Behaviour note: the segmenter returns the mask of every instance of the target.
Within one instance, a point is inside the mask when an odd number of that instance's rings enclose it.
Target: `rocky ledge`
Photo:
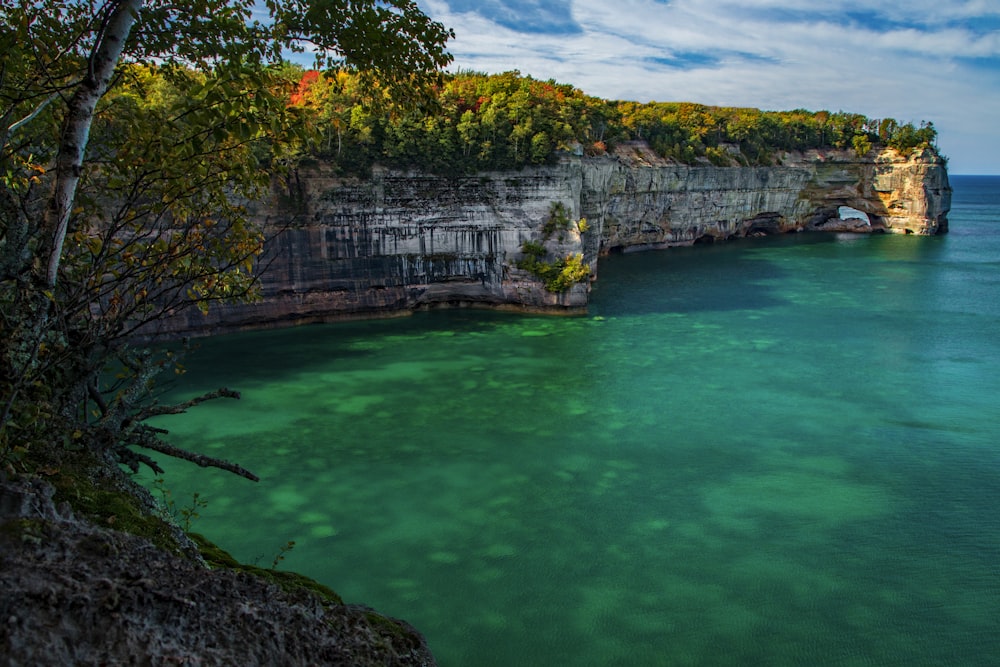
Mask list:
[[[75,515],[66,504],[53,502],[54,487],[45,481],[0,479],[0,665],[259,665],[430,666],[436,664],[420,634],[406,623],[379,615],[370,609],[343,604],[330,590],[302,585],[304,579],[287,573],[270,581],[239,566],[220,551],[203,546],[202,553],[221,567],[210,569],[201,558],[172,553],[141,537],[105,527]]]

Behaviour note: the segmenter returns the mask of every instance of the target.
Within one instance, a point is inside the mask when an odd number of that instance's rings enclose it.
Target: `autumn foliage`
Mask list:
[[[346,172],[364,172],[375,163],[403,168],[415,167],[445,174],[464,174],[552,163],[561,151],[577,151],[598,156],[627,141],[644,140],[665,159],[683,164],[710,163],[725,166],[774,164],[782,151],[834,148],[894,147],[905,152],[933,144],[937,135],[931,123],[923,123],[919,128],[890,119],[871,119],[856,113],[799,110],[775,112],[749,108],[716,107],[686,102],[617,102],[590,96],[570,85],[537,80],[514,71],[493,75],[470,72],[451,74],[436,89],[432,105],[406,110],[387,108],[372,109],[367,101],[354,93],[359,88],[350,76],[309,71],[302,73],[290,102],[315,110],[323,139],[309,148],[310,155],[329,159]]]

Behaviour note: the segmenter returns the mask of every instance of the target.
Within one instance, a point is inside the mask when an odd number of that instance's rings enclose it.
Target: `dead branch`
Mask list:
[[[155,416],[173,414],[180,414],[201,403],[219,398],[226,398],[241,399],[241,394],[237,391],[231,390],[227,388],[220,388],[220,389],[210,392],[181,403],[173,405],[165,406],[154,405],[143,409],[133,419],[137,421],[142,421]]]
[[[161,440],[155,434],[149,433],[143,437],[140,433],[140,438],[136,445],[176,458],[182,459],[196,464],[202,467],[215,467],[235,474],[255,482],[259,482],[259,477],[241,466],[224,460],[195,453],[171,445]]]

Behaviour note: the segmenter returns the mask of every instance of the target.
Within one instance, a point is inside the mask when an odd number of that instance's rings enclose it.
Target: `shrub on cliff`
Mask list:
[[[515,263],[517,267],[530,273],[540,280],[548,291],[556,293],[564,292],[577,283],[583,282],[589,278],[591,273],[590,266],[583,261],[583,255],[579,253],[573,253],[551,261],[546,261],[533,253],[533,248],[521,246],[526,256]]]
[[[585,262],[582,253],[571,253],[550,261],[545,260],[549,253],[545,245],[553,235],[558,235],[560,242],[574,224],[566,207],[562,202],[553,202],[542,228],[542,242],[527,240],[520,245],[523,257],[515,262],[515,266],[532,274],[544,284],[547,290],[557,293],[566,291],[576,284],[587,280],[591,274],[590,266]],[[587,230],[586,221],[581,219],[574,225],[581,234]]]

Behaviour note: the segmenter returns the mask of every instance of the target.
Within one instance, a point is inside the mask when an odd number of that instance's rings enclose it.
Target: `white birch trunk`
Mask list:
[[[46,222],[46,234],[51,232],[45,284],[51,288],[56,284],[64,242],[82,169],[86,149],[97,103],[106,92],[131,29],[143,4],[142,0],[119,0],[109,10],[110,14],[103,31],[99,36],[89,63],[89,72],[77,88],[69,103],[66,122],[60,137],[60,146],[56,164],[56,178]]]

